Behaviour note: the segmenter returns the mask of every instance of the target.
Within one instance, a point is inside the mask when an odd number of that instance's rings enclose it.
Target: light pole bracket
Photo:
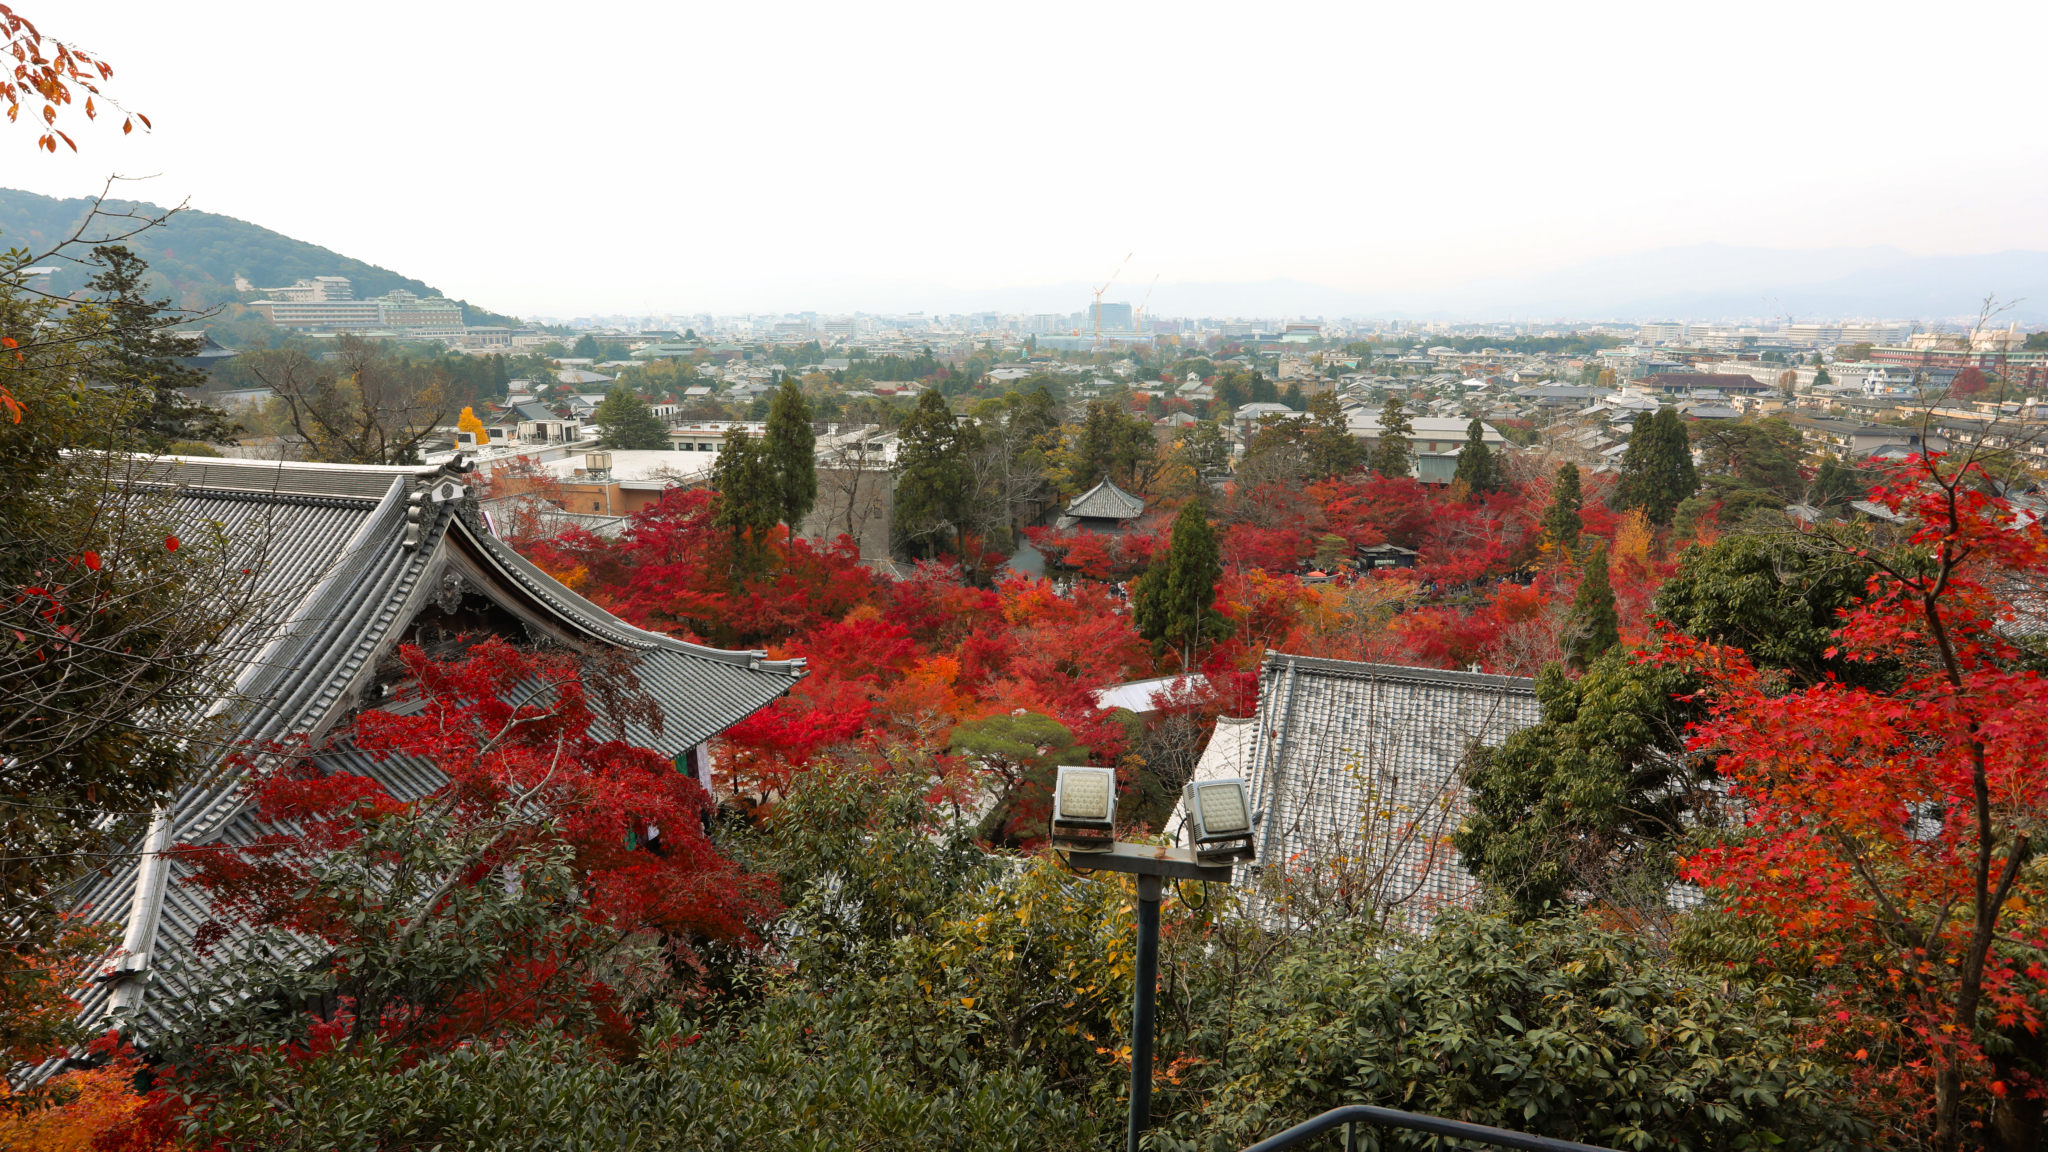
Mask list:
[[[1063,854],[1069,866],[1078,871],[1100,870],[1121,872],[1180,880],[1195,880],[1226,884],[1232,881],[1233,868],[1229,865],[1206,865],[1199,863],[1192,849],[1117,841],[1108,852],[1075,852]]]

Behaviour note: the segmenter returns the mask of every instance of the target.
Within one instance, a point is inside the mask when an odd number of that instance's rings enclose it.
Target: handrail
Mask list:
[[[1378,1126],[1407,1129],[1531,1152],[1614,1152],[1601,1147],[1466,1122],[1422,1115],[1375,1106],[1353,1105],[1333,1109],[1249,1147],[1243,1152],[1274,1152],[1293,1147],[1340,1125],[1354,1125],[1361,1122]],[[1346,1152],[1356,1152],[1356,1129],[1347,1131]]]

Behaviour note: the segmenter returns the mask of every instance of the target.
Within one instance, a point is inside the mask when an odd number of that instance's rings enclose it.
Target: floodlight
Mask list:
[[[1255,860],[1256,854],[1252,839],[1253,821],[1246,782],[1241,777],[1192,781],[1184,787],[1183,801],[1184,821],[1197,861],[1203,865]]]
[[[1107,852],[1113,848],[1116,795],[1116,777],[1113,769],[1075,766],[1058,766],[1051,825],[1051,838],[1055,845],[1074,851]]]

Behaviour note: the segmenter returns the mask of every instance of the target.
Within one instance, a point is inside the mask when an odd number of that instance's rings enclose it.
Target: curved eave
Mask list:
[[[694,644],[630,625],[566,587],[493,535],[475,530],[467,521],[459,517],[452,519],[450,531],[456,533],[502,576],[547,606],[567,624],[599,642],[641,650],[664,649],[679,652],[695,658],[737,665],[753,671],[781,675],[794,681],[808,674],[803,657],[771,661],[763,650],[727,650]]]

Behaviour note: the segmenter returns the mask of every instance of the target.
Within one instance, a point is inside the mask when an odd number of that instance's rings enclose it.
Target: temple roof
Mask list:
[[[1541,719],[1531,678],[1354,662],[1273,653],[1262,670],[1256,729],[1212,736],[1212,741],[1235,740],[1230,759],[1250,778],[1254,810],[1259,812],[1258,855],[1263,868],[1284,870],[1307,884],[1344,883],[1390,918],[1422,927],[1438,909],[1471,900],[1477,886],[1448,842],[1469,807],[1463,774],[1474,745],[1498,746],[1508,735]]]
[[[171,488],[174,515],[198,528],[217,524],[256,570],[257,612],[221,646],[233,655],[222,679],[234,683],[208,713],[225,719],[226,741],[168,807],[160,840],[165,844],[236,841],[256,834],[239,770],[228,767],[227,750],[303,738],[315,745],[356,710],[380,706],[391,655],[417,621],[493,616],[529,642],[625,650],[639,657],[635,675],[664,712],[660,735],[629,723],[625,738],[677,758],[786,693],[805,673],[804,660],[770,660],[763,651],[732,651],[693,644],[631,626],[562,585],[495,537],[478,511],[473,476],[468,467],[361,466],[160,457],[144,464],[139,482]],[[195,934],[212,916],[202,895],[176,882],[179,865],[146,869],[133,860],[86,884],[77,903],[89,919],[127,924],[144,943],[120,963],[121,972],[158,972],[167,957],[192,955]],[[417,796],[440,785],[432,766],[397,758],[379,762],[340,749],[315,759],[378,779],[396,796]],[[139,1000],[139,982],[117,976],[80,994],[88,1020],[100,1017],[117,1002]]]
[[[1134,519],[1144,512],[1145,502],[1142,498],[1126,492],[1105,478],[1099,484],[1073,499],[1064,510],[1064,516],[1079,519],[1100,519],[1123,520]]]

